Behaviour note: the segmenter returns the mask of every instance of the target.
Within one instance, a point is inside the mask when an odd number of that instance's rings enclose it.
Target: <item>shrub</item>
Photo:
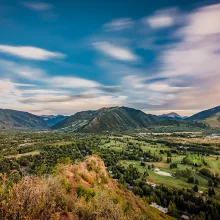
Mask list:
[[[80,185],[77,187],[77,196],[81,197],[82,195],[86,200],[87,201],[95,196],[95,192],[94,190],[90,188],[86,188]]]
[[[20,183],[14,186],[7,196],[5,200],[3,200],[0,206],[0,213],[1,219],[48,219],[57,212],[64,210],[71,211],[74,204],[74,200],[71,196],[66,194],[66,192],[58,178],[50,178],[44,179],[28,177],[28,176],[22,179]]]
[[[214,176],[214,175],[209,169],[203,168],[199,171],[200,174],[209,178],[213,178]]]

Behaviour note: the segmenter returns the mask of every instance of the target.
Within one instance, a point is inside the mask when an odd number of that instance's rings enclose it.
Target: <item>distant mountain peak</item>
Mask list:
[[[52,126],[67,118],[67,116],[62,115],[58,114],[60,115],[43,115],[39,116],[47,123],[47,125],[51,127]]]
[[[159,117],[164,118],[170,119],[181,120],[185,119],[186,118],[181,116],[175,112],[169,112],[171,113],[164,114],[159,116]]]
[[[181,118],[183,117],[178,114],[174,112],[169,112],[171,113],[164,114],[161,116],[173,117],[173,118],[177,117]]]

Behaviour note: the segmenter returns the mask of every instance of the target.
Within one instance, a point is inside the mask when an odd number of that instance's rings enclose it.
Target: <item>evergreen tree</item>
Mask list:
[[[174,202],[170,201],[168,207],[168,211],[170,214],[171,215],[175,217],[179,216],[178,215],[178,212],[176,206],[176,204]]]

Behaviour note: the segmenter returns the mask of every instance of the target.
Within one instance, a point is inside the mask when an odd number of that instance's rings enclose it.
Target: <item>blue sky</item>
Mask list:
[[[149,113],[160,114],[175,111],[183,115],[190,115],[200,110],[209,108],[219,105],[220,93],[220,6],[217,1],[163,1],[121,0],[113,1],[77,1],[62,0],[45,1],[1,0],[0,6],[0,88],[1,108],[7,108],[27,111],[37,114],[72,114],[78,111],[111,106],[127,106],[137,108]]]

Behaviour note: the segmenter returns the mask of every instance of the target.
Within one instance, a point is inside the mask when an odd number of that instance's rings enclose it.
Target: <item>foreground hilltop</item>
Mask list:
[[[92,219],[115,219],[119,220],[148,219],[156,220],[172,218],[149,206],[148,204],[111,178],[106,170],[104,163],[97,155],[87,156],[84,161],[77,164],[60,165],[56,169],[54,175],[46,178],[34,177],[25,177],[16,185],[11,189],[9,194],[5,200],[3,201],[5,205],[0,207],[0,213],[3,219],[16,219],[19,215],[19,219],[70,219],[68,220],[77,219],[85,220]]]
[[[150,114],[147,114],[142,111],[131,108],[125,107],[111,107],[109,108],[103,108],[98,110],[92,111],[85,111],[79,112],[71,116],[57,124],[51,127],[54,129],[61,129],[75,131],[93,131],[97,132],[104,131],[129,130],[138,129],[142,129],[147,128],[151,126],[166,126],[179,125],[183,125],[198,126],[189,122],[179,121],[167,118],[162,118],[158,116]]]

